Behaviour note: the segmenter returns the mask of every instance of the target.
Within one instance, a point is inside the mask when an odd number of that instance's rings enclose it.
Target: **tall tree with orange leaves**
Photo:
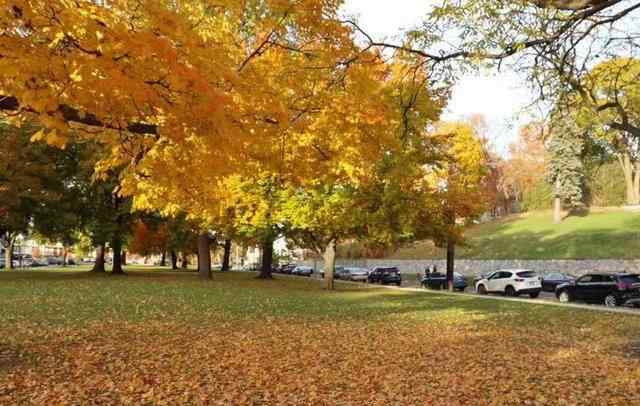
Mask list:
[[[298,179],[310,178],[327,166],[328,146],[358,145],[369,136],[361,131],[343,131],[363,124],[345,115],[345,107],[359,111],[358,119],[379,122],[385,118],[364,98],[350,99],[349,95],[366,93],[375,81],[359,80],[369,75],[375,79],[379,73],[369,67],[383,64],[378,53],[364,50],[352,41],[352,29],[339,21],[340,0],[255,0],[244,2],[225,0],[214,3],[199,1],[114,0],[107,2],[30,1],[4,0],[0,12],[0,26],[5,34],[0,40],[0,95],[0,108],[21,118],[36,116],[47,129],[36,136],[56,145],[64,145],[72,128],[87,138],[106,145],[111,155],[99,163],[98,170],[124,166],[122,194],[144,194],[138,187],[141,179],[160,188],[165,201],[152,200],[162,208],[186,208],[191,215],[201,216],[203,256],[209,244],[206,209],[211,199],[208,189],[226,176],[255,173],[257,167],[277,173],[283,165]],[[210,276],[206,260],[201,274]],[[276,159],[289,151],[289,160]]]

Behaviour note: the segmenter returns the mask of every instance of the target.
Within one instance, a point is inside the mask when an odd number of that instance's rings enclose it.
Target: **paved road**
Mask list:
[[[551,292],[541,292],[539,297],[535,300],[557,301],[555,294]],[[413,281],[408,281],[404,280],[403,283],[402,288],[416,288],[420,289],[420,286],[416,283],[411,282]],[[477,295],[473,286],[468,286],[463,293]],[[523,295],[518,298],[530,299],[528,295]],[[501,295],[494,295],[499,297]]]
[[[484,296],[477,294],[474,287],[468,286],[463,293],[467,295],[471,295],[477,297],[527,301],[525,302],[534,303],[555,304],[564,306],[567,305],[559,302],[553,292],[542,292],[538,298],[533,299],[526,295],[513,298],[498,294],[491,294]],[[604,305],[580,303],[570,303],[568,306],[586,308],[596,310],[614,311],[621,310],[624,312],[629,312],[640,315],[640,309],[631,306],[615,308],[606,308]],[[402,288],[415,289],[435,292],[439,292],[437,290],[433,290],[421,288],[411,281],[404,281]]]
[[[640,309],[629,307],[623,307],[609,308],[602,305],[596,305],[580,303],[575,303],[565,304],[561,303],[556,299],[555,294],[548,292],[542,292],[538,298],[532,299],[527,296],[523,296],[514,298],[496,294],[484,295],[480,295],[475,292],[474,288],[468,287],[464,293],[451,293],[447,291],[426,289],[418,286],[415,280],[409,279],[403,281],[402,287],[390,286],[383,286],[386,288],[408,290],[418,292],[453,295],[461,295],[491,300],[517,301],[521,302],[537,304],[553,305],[599,311],[613,313],[618,313],[631,314],[640,316]],[[361,284],[364,282],[350,282],[337,280],[340,283],[352,283]],[[313,278],[320,280],[320,274],[314,274]],[[369,285],[379,287],[382,285]]]

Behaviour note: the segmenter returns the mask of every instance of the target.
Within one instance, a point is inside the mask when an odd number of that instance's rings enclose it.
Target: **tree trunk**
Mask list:
[[[455,242],[450,238],[447,243],[446,269],[446,275],[448,290],[452,292],[454,291],[453,280],[454,282],[455,258]]]
[[[171,256],[172,271],[173,270],[177,270],[178,268],[178,258],[176,253],[173,249],[170,254]]]
[[[122,242],[120,236],[115,236],[112,240],[112,250],[113,254],[112,269],[112,274],[124,274],[124,271],[122,267]]]
[[[625,180],[626,200],[627,205],[634,205],[638,204],[638,197],[636,193],[634,175],[634,166],[628,153],[623,153],[622,156],[618,156],[619,162],[622,168]]]
[[[323,254],[324,264],[324,279],[325,289],[330,290],[334,290],[334,275],[336,252],[336,244],[335,240],[330,240]]]
[[[63,257],[62,266],[65,267],[68,265],[68,249],[65,245],[63,248]]]
[[[160,266],[165,267],[166,265],[166,251],[163,251],[161,255],[161,257]]]
[[[562,210],[561,200],[559,196],[560,184],[559,180],[556,181],[555,190],[556,188],[555,194],[553,212],[553,220],[555,224],[557,224],[561,223],[562,219],[562,214],[561,210]]]
[[[640,161],[639,161],[635,163],[635,170],[633,183],[634,199],[635,204],[640,204]]]
[[[210,242],[210,238],[208,232],[204,232],[198,235],[198,268],[199,276],[203,279],[210,279],[212,275],[211,272],[211,263]]]
[[[556,197],[554,200],[553,219],[554,224],[558,224],[562,222],[562,214],[561,207],[562,207],[560,198]]]
[[[96,248],[96,257],[93,269],[91,270],[94,272],[105,272],[105,245],[103,244],[99,244]]]
[[[183,252],[182,251],[181,268],[185,270],[188,268],[189,261],[188,263],[188,257],[187,253]]]
[[[13,268],[13,262],[12,262],[14,246],[15,241],[14,237],[9,237],[8,242],[8,243],[5,247],[5,270],[12,270]]]
[[[262,262],[259,275],[258,276],[259,279],[272,279],[273,250],[273,238],[268,237],[263,241],[262,248]]]
[[[127,264],[127,252],[126,250],[122,250],[122,256],[121,260],[122,266],[126,266]]]
[[[222,266],[221,271],[225,272],[230,270],[230,261],[231,251],[232,241],[229,239],[225,239],[224,244],[224,250]]]

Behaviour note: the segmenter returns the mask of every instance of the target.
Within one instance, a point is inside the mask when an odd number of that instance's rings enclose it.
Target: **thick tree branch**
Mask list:
[[[90,113],[85,113],[66,105],[59,105],[56,111],[50,113],[59,113],[65,121],[89,126],[128,132],[138,134],[159,135],[159,130],[157,125],[144,123],[131,123],[123,127],[103,122],[94,115]],[[18,99],[12,96],[6,96],[0,95],[0,111],[12,112],[25,111],[36,114],[38,113],[27,106],[21,106]]]
[[[539,7],[544,8],[553,8],[565,10],[581,10],[589,8],[600,5],[607,2],[607,0],[533,0],[532,3]]]
[[[608,124],[611,128],[631,134],[639,139],[640,139],[640,127],[635,126],[628,123],[616,122],[612,122]]]

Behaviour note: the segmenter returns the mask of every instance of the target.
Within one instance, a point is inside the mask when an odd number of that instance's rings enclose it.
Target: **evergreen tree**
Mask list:
[[[550,156],[550,161],[548,167],[547,180],[554,188],[555,205],[554,210],[554,222],[560,222],[561,205],[572,211],[578,210],[584,206],[584,194],[585,170],[582,158],[584,147],[584,139],[573,123],[567,120],[555,124],[546,147]]]

